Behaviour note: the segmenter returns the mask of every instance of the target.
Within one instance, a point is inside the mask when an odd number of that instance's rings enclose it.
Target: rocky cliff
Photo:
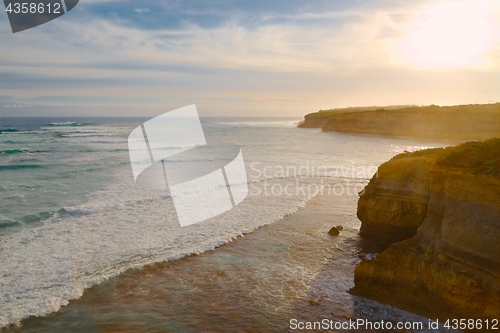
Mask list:
[[[492,139],[485,142],[470,142],[452,148],[427,150],[398,155],[381,166],[360,197],[358,204],[358,216],[362,222],[362,235],[366,237],[379,237],[396,236],[400,241],[394,243],[372,260],[362,262],[355,268],[355,286],[352,293],[361,295],[432,317],[500,319],[500,139]]]
[[[430,139],[460,141],[465,140],[483,140],[493,137],[500,137],[500,103],[494,104],[448,106],[442,107],[433,105],[424,107],[385,107],[374,110],[367,108],[351,108],[322,111],[306,115],[299,127],[313,127],[320,128],[324,131],[332,131],[348,133],[412,137],[424,139]]]

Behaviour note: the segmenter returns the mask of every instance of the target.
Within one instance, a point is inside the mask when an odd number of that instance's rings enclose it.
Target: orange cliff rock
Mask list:
[[[445,149],[433,149],[399,155],[379,167],[378,176],[374,176],[361,195],[358,204],[358,216],[362,222],[361,234],[376,237],[397,236],[399,241],[394,243],[372,260],[362,262],[355,268],[355,286],[352,293],[387,303],[434,318],[467,318],[500,319],[500,139],[492,139],[485,142],[471,142]]]
[[[376,135],[413,137],[422,139],[443,140],[458,142],[465,140],[483,140],[493,137],[500,137],[500,103],[494,104],[485,104],[446,106],[441,107],[435,105],[418,107],[414,106],[395,106],[379,108],[373,107],[364,107],[326,110],[308,114],[304,117],[304,121],[298,125],[302,128],[320,128],[324,131],[331,131],[347,133]]]

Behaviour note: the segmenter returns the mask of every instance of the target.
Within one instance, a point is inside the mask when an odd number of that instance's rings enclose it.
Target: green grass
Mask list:
[[[473,169],[474,173],[500,176],[500,138],[493,138],[489,140],[481,142],[466,142],[450,149],[446,149],[444,154],[438,158],[437,163],[439,165]]]
[[[476,142],[478,141],[467,142],[456,146],[444,148],[435,148],[422,150],[414,152],[405,152],[394,157],[394,158],[415,157],[421,157],[425,156],[434,157],[436,165],[470,169],[473,173],[491,175],[500,177],[500,138],[493,138],[486,141]]]

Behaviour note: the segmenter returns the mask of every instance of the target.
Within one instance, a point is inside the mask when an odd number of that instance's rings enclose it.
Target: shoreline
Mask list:
[[[11,325],[0,332],[49,332],[68,331],[67,325],[74,327],[83,327],[95,332],[161,332],[172,330],[176,327],[181,331],[253,332],[257,331],[282,332],[287,330],[291,319],[310,321],[326,318],[342,322],[352,318],[366,318],[377,319],[377,313],[382,307],[385,314],[382,319],[423,318],[418,316],[349,294],[348,290],[354,286],[354,269],[363,251],[359,236],[360,221],[356,217],[355,205],[358,196],[338,196],[325,194],[314,197],[294,213],[208,252],[130,270],[86,290],[81,298],[71,301],[57,312],[43,317],[31,317],[21,321],[21,326]],[[345,227],[339,236],[330,236],[327,231],[336,224]],[[164,328],[146,329],[151,322],[167,322]]]
[[[100,261],[106,262],[106,257],[93,254],[89,249],[95,249],[94,239],[87,237],[93,233],[74,233],[73,241],[65,241],[70,244],[67,258],[72,260],[65,266],[70,268],[59,270],[59,266],[64,266],[64,256],[55,259],[59,263],[55,269],[44,270],[44,275],[54,275],[54,279],[38,288],[29,288],[31,283],[20,285],[18,291],[13,289],[7,296],[6,307],[0,315],[0,329],[17,324],[31,317],[42,317],[55,313],[72,301],[78,300],[86,290],[116,277],[130,270],[140,269],[146,266],[168,261],[175,261],[189,256],[211,251],[269,224],[279,221],[302,207],[311,198],[298,196],[295,200],[280,200],[278,196],[269,197],[270,207],[279,202],[283,204],[278,211],[270,211],[268,206],[260,211],[255,211],[255,216],[250,216],[246,219],[237,219],[234,224],[228,215],[206,221],[183,230],[176,221],[160,214],[152,214],[141,231],[135,227],[129,230],[130,223],[137,224],[138,220],[129,218],[129,214],[144,213],[161,210],[166,202],[164,197],[153,197],[146,201],[154,205],[134,205],[115,210],[102,210],[103,215],[110,212],[111,216],[97,216],[98,221],[115,219],[113,226],[115,232],[107,237],[101,238],[106,246],[115,245],[123,236],[126,240],[133,230],[135,234],[133,241],[134,249],[134,257],[129,256],[122,252],[120,247],[115,246],[115,250],[121,255],[125,254],[128,260],[115,262],[112,266],[105,265],[104,269],[92,266],[86,271],[79,269],[77,261],[81,260],[80,265]],[[79,230],[83,231],[87,228],[93,228],[96,221],[96,214],[82,214],[78,222]],[[261,200],[255,200],[259,196],[248,196],[247,201],[228,213],[238,217],[246,207],[254,207]],[[145,252],[143,248],[149,249],[153,246],[147,241],[151,241],[156,245],[153,251]],[[45,228],[53,231],[57,224],[49,223]],[[34,296],[35,302],[29,304],[30,297],[23,297],[28,293]],[[21,300],[21,306],[16,300],[9,302],[11,295]],[[43,241],[43,237],[34,237],[34,240]],[[121,212],[117,220],[115,212]],[[195,237],[182,237],[187,234]],[[184,245],[178,239],[185,240]],[[168,215],[173,210],[167,210]],[[145,247],[140,245],[146,243]]]

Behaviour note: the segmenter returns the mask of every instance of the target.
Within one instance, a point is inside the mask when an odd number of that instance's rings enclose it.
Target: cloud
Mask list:
[[[406,103],[425,104],[425,96],[439,96],[434,92],[424,92],[425,78],[434,76],[417,76],[398,59],[395,46],[405,33],[405,25],[415,9],[392,1],[369,2],[353,5],[351,1],[326,2],[276,1],[235,2],[231,1],[145,1],[139,9],[133,1],[82,3],[83,12],[72,13],[39,28],[36,34],[3,34],[0,52],[0,78],[3,96],[11,96],[14,103],[57,105],[154,105],[160,107],[172,102],[176,107],[202,100],[216,110],[271,108],[275,107],[303,114],[315,109],[346,105]],[[467,95],[481,90],[457,80],[443,81],[451,92],[456,84],[471,88]],[[409,101],[405,101],[403,88],[412,86],[407,91]],[[398,91],[401,100],[396,101],[391,91]],[[495,89],[482,89],[481,98]],[[485,82],[492,82],[489,75]],[[416,81],[422,85],[414,87]]]

